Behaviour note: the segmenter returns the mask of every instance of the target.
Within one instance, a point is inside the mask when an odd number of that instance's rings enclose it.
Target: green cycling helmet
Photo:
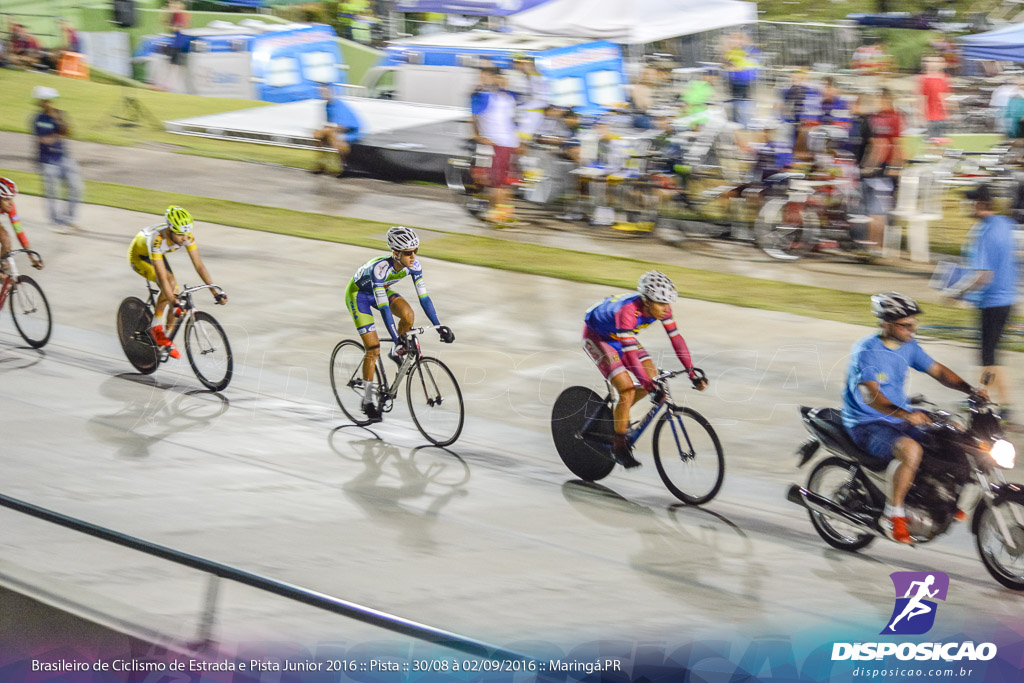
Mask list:
[[[181,234],[191,233],[193,229],[193,219],[191,214],[185,209],[179,206],[169,206],[165,212],[165,216],[168,227],[174,232]]]

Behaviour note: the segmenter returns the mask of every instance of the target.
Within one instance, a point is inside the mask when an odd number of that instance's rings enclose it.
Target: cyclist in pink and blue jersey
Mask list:
[[[649,355],[636,338],[637,332],[660,320],[668,334],[676,355],[699,390],[704,390],[707,384],[706,380],[698,379],[694,370],[689,350],[672,317],[671,305],[677,298],[677,290],[667,276],[657,271],[650,271],[639,277],[637,294],[611,296],[587,310],[583,334],[583,347],[608,382],[614,387],[618,400],[613,408],[614,430],[612,453],[618,463],[627,468],[637,467],[641,464],[633,457],[626,435],[630,408],[645,396],[657,392],[657,387],[651,379],[658,372]],[[629,373],[639,381],[641,387],[636,387]]]

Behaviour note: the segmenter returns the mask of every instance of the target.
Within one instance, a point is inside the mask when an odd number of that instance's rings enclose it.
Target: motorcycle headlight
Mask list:
[[[1012,443],[1002,439],[994,441],[990,453],[990,455],[994,461],[1000,468],[1007,469],[1013,469],[1015,462],[1015,448]]]

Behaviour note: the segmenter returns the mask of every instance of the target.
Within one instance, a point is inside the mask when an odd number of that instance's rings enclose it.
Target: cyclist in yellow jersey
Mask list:
[[[154,342],[160,346],[170,347],[170,357],[179,358],[180,354],[166,334],[173,331],[177,319],[174,309],[167,312],[167,333],[161,324],[167,303],[176,301],[177,283],[169,264],[165,261],[165,255],[184,246],[197,273],[206,284],[213,284],[212,278],[200,257],[193,233],[194,222],[190,212],[178,206],[169,206],[165,213],[165,221],[142,229],[133,239],[128,252],[128,259],[135,272],[158,285],[160,293],[157,299],[151,332]],[[226,304],[227,296],[221,293],[213,293],[217,304]]]

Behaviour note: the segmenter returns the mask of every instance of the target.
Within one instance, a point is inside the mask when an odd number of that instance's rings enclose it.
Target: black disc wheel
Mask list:
[[[362,404],[365,393],[365,382],[362,378],[364,351],[363,345],[356,340],[348,339],[338,343],[332,353],[330,363],[330,376],[332,389],[338,405],[349,420],[360,427],[376,422],[363,413]],[[374,386],[371,395],[375,404],[379,405],[381,394],[381,379],[383,375],[383,366],[379,356],[373,382]]]
[[[454,375],[444,363],[437,359],[429,357],[421,357],[413,367],[406,379],[406,396],[412,418],[420,432],[434,445],[445,446],[452,444],[457,440],[463,428],[465,412],[461,391]]]
[[[117,327],[119,339],[123,350],[128,360],[137,371],[143,374],[150,374],[154,372],[159,364],[158,350],[151,337],[149,331],[152,319],[152,312],[145,302],[135,297],[129,297],[122,301],[119,307],[117,317]]]
[[[712,500],[720,489],[724,478],[724,453],[717,435],[712,427],[702,415],[689,408],[682,407],[667,411],[659,420],[653,435],[653,448],[657,470],[666,487],[678,498],[687,504],[700,505]]]
[[[552,409],[551,428],[554,442],[559,455],[568,469],[581,480],[591,482],[605,478],[616,467],[610,451],[613,434],[613,421],[611,408],[604,399],[588,388],[575,386],[566,389],[559,396]]]
[[[52,331],[52,319],[50,309],[46,298],[38,284],[30,276],[20,275],[10,295],[10,309],[16,328],[25,341],[33,348],[40,348],[46,344]]]
[[[202,311],[196,311],[186,324],[185,333],[185,347],[188,360],[196,376],[203,385],[212,391],[222,391],[229,385],[233,372],[233,357],[227,337],[222,327],[211,315]]]

